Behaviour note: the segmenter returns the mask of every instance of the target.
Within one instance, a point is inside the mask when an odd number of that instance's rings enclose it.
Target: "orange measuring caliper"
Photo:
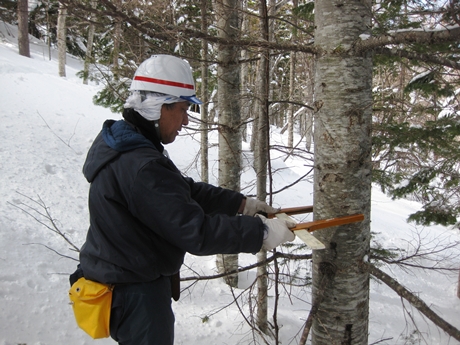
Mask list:
[[[356,215],[351,215],[333,218],[302,223],[297,223],[295,227],[289,229],[295,233],[295,235],[311,248],[317,250],[326,248],[324,244],[311,234],[311,232],[322,229],[357,222],[364,220],[364,214],[354,214]],[[268,214],[268,218],[290,219],[295,222],[295,220],[288,216],[314,212],[313,211],[313,206],[302,206],[300,207],[284,208],[275,213]]]

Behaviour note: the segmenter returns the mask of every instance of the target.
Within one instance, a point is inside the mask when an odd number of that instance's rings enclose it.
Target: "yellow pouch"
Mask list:
[[[109,327],[113,287],[89,280],[87,280],[83,277],[73,284],[69,291],[69,295],[73,309],[77,324],[82,329],[93,338],[96,339],[109,337],[110,333]]]

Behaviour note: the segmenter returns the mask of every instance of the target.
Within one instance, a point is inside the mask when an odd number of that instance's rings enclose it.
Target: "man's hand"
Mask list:
[[[262,249],[269,251],[282,244],[288,241],[292,241],[296,238],[294,234],[289,228],[295,227],[296,223],[292,221],[288,220],[272,219],[268,219],[261,215],[256,215],[261,219],[265,226],[265,231]]]
[[[254,216],[257,212],[262,212],[266,214],[273,213],[275,213],[279,210],[270,206],[264,202],[257,199],[251,198],[247,197],[249,198],[246,198],[244,208],[242,213],[245,215]]]

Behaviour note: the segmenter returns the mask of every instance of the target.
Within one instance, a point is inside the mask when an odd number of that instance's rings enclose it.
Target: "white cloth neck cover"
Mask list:
[[[163,104],[170,104],[180,102],[184,102],[185,100],[175,96],[169,95],[160,94],[151,92],[147,92],[145,95],[146,98],[142,101],[142,96],[140,91],[133,91],[124,104],[124,108],[131,108],[138,112],[142,116],[146,119],[150,121],[155,121],[160,119],[161,113],[161,108]]]

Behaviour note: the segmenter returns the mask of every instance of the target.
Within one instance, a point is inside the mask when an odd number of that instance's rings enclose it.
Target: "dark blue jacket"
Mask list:
[[[253,253],[261,249],[263,238],[263,225],[259,217],[235,216],[243,198],[242,194],[183,177],[172,161],[161,153],[162,145],[158,142],[154,144],[127,122],[109,120],[104,123],[102,132],[98,135],[89,151],[83,169],[84,175],[91,184],[89,194],[90,225],[85,244],[81,247],[80,264],[86,278],[104,283],[130,283],[151,281],[162,275],[169,276],[178,273],[186,252],[198,255],[227,254],[244,252]]]

